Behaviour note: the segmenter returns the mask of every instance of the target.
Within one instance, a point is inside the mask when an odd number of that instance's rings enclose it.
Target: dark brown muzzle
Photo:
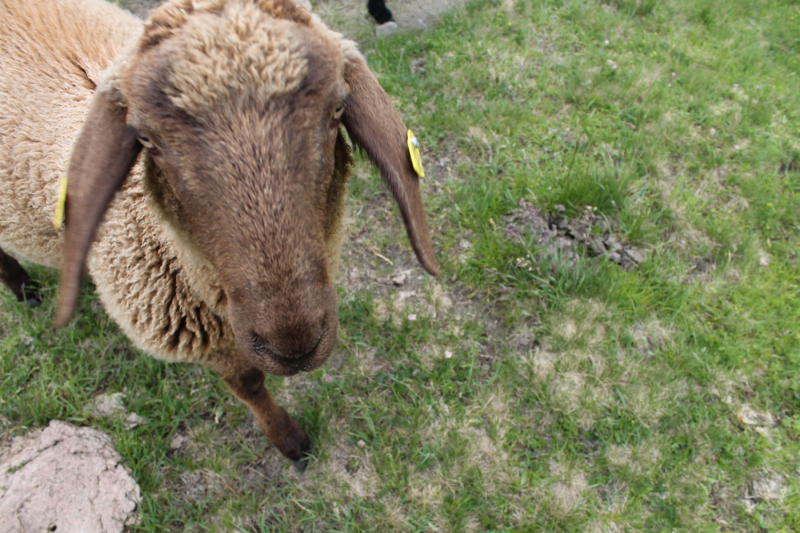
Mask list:
[[[254,365],[266,373],[282,376],[290,376],[302,371],[310,371],[322,365],[330,355],[335,345],[338,321],[336,289],[332,286],[311,286],[300,287],[295,291],[272,289],[268,295],[257,291],[236,290],[230,305],[230,319],[242,351]]]

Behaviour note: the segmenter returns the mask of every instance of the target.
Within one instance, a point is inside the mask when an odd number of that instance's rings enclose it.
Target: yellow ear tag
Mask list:
[[[422,164],[419,148],[419,142],[410,128],[407,133],[407,142],[413,167],[419,177],[424,177],[424,170]]]
[[[56,206],[53,222],[54,227],[59,228],[63,226],[64,222],[67,188],[67,178],[63,177],[60,182]]]

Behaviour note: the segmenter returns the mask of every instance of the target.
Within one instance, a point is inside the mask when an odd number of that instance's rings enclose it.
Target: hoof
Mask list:
[[[306,469],[313,450],[313,446],[307,436],[303,433],[303,438],[300,446],[301,452],[299,453],[288,454],[284,454],[287,458],[300,473],[303,473]]]
[[[379,25],[381,25],[394,19],[390,10],[386,6],[384,1],[378,0],[368,0],[368,12]]]
[[[42,297],[39,291],[39,285],[35,282],[31,282],[29,283],[23,283],[22,288],[22,293],[23,297],[19,301],[24,301],[25,304],[32,308],[38,307],[42,302]]]
[[[385,10],[374,16],[374,18],[377,24],[381,25],[391,21],[393,21],[393,16],[390,10],[386,9]]]
[[[306,457],[303,458],[298,460],[291,460],[290,458],[290,461],[296,470],[300,473],[304,473],[308,465],[308,462]]]
[[[290,461],[297,470],[301,473],[305,472],[305,471],[308,466],[309,460],[313,451],[313,446],[308,442],[307,448],[304,449],[299,459],[293,459],[289,458]]]

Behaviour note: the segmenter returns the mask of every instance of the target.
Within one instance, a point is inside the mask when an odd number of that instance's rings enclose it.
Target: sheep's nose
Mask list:
[[[313,339],[310,341],[296,338],[292,338],[287,341],[281,342],[268,342],[265,337],[256,333],[252,334],[251,339],[253,350],[259,357],[268,357],[282,365],[295,369],[302,368],[315,353],[323,337],[323,331],[320,331],[316,336],[303,336],[307,339]]]

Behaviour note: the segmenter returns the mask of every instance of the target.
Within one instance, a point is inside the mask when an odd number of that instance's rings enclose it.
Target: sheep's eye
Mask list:
[[[337,120],[341,118],[343,114],[345,107],[344,103],[341,103],[335,110],[334,115],[334,119]]]
[[[147,137],[141,135],[137,135],[138,140],[145,148],[150,149],[154,149],[155,147],[154,143]]]

